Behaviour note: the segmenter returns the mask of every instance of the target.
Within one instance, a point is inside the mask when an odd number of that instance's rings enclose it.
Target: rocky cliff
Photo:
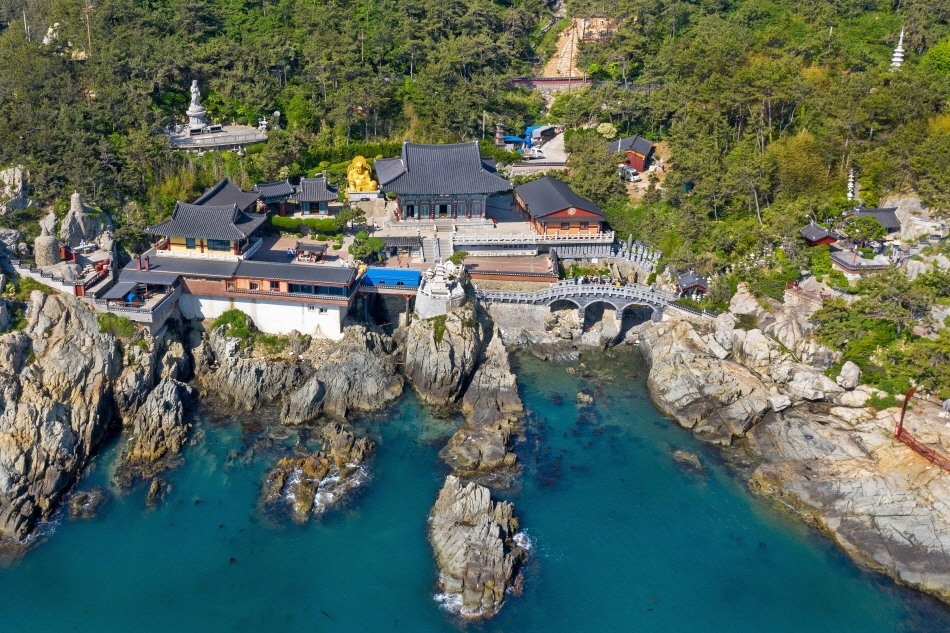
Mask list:
[[[430,405],[445,406],[456,402],[470,380],[483,345],[483,327],[476,317],[475,310],[469,303],[449,311],[447,315],[424,319],[417,319],[405,332],[404,346],[405,352],[405,374],[419,395],[421,400]]]
[[[101,333],[95,313],[71,297],[46,295],[35,291],[30,298],[25,332],[5,334],[0,341],[0,474],[0,541],[10,545],[22,543],[39,521],[49,518],[81,470],[106,436],[117,415],[114,391],[122,366],[121,351],[114,336]]]
[[[834,380],[794,355],[792,350],[812,350],[820,366],[837,355],[811,339],[811,324],[788,314],[805,309],[801,306],[778,306],[767,316],[760,314],[758,306],[750,308],[739,294],[732,313],[693,322],[669,312],[662,323],[645,324],[641,332],[641,349],[651,364],[648,387],[658,407],[701,438],[722,445],[736,445],[756,466],[749,482],[753,489],[778,500],[827,532],[855,559],[918,588],[950,601],[950,513],[950,476],[894,438],[897,410],[878,412],[864,406],[876,390],[860,383],[860,369],[847,363]],[[908,427],[923,441],[950,454],[950,431],[937,421],[937,407],[915,402],[916,411],[908,416]],[[737,330],[735,312],[754,315],[762,329]]]
[[[367,462],[375,449],[375,444],[367,437],[358,438],[341,425],[330,423],[323,428],[324,450],[299,457],[281,459],[267,475],[261,491],[261,504],[269,512],[280,514],[287,510],[296,523],[305,523],[314,513],[319,514],[341,501],[356,488],[368,480]]]
[[[488,489],[473,483],[463,486],[457,478],[449,475],[429,516],[429,538],[439,571],[438,584],[441,593],[437,598],[452,612],[465,618],[492,617],[501,608],[507,590],[520,591],[521,579],[519,568],[528,555],[518,544],[519,521],[514,517],[512,504],[505,502],[493,503]]]
[[[504,482],[498,476],[502,470],[513,471],[516,464],[516,457],[510,450],[510,435],[521,431],[520,418],[523,413],[523,405],[519,396],[515,375],[511,372],[507,351],[496,329],[462,400],[462,410],[467,420],[455,433],[440,454],[459,476],[468,477],[489,475],[496,484]]]

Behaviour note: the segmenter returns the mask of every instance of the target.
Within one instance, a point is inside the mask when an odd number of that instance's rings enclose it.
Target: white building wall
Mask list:
[[[337,340],[343,337],[342,324],[347,308],[331,305],[290,303],[261,297],[245,297],[225,298],[183,294],[180,299],[179,305],[182,315],[189,319],[214,319],[230,309],[239,309],[250,317],[260,331],[271,334],[288,334],[293,330],[317,337]]]

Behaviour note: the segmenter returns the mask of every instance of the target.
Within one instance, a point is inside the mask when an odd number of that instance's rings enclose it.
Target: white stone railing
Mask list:
[[[477,290],[475,294],[478,299],[491,302],[543,304],[558,300],[584,296],[619,298],[642,301],[652,304],[667,304],[676,299],[676,295],[641,284],[629,284],[625,286],[617,286],[606,284],[580,284],[570,280],[561,280],[546,289],[532,292]]]
[[[480,234],[462,234],[454,232],[449,235],[452,245],[472,245],[523,244],[565,244],[580,243],[613,244],[615,236],[615,232],[611,231],[597,234],[557,234],[553,235],[529,234],[500,234],[496,235]]]

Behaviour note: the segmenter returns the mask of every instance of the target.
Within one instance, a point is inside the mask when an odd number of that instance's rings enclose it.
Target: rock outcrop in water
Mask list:
[[[345,329],[344,337],[318,366],[315,372],[304,385],[285,400],[281,414],[281,421],[286,424],[297,424],[310,421],[325,413],[343,419],[352,411],[368,412],[383,409],[399,398],[403,390],[403,377],[396,372],[395,346],[390,337],[366,330],[363,326],[350,326]]]
[[[38,521],[49,518],[84,466],[100,445],[117,415],[113,392],[122,367],[121,351],[114,336],[101,333],[95,313],[71,297],[34,292],[30,297],[26,333],[13,333],[2,336],[0,356],[0,476],[0,541],[14,544],[29,535]],[[28,364],[25,352],[31,346],[35,360]]]
[[[669,313],[662,323],[645,324],[641,332],[641,348],[651,365],[648,387],[657,406],[702,439],[724,445],[736,442],[756,465],[749,484],[755,490],[779,501],[831,535],[852,557],[907,584],[950,601],[950,476],[893,438],[897,409],[876,412],[863,406],[875,390],[859,384],[860,372],[849,366],[834,381],[814,367],[798,362],[786,349],[814,349],[823,364],[836,355],[808,338],[809,326],[801,338],[784,342],[786,351],[759,330],[733,329],[737,320],[727,313],[714,320],[691,322]],[[915,402],[906,424],[920,440],[950,454],[950,431],[937,419],[938,407]],[[738,307],[755,313],[756,307],[740,301]],[[785,336],[799,330],[797,326],[784,329]]]
[[[454,403],[462,393],[471,377],[483,345],[483,327],[476,317],[474,308],[468,304],[451,310],[446,315],[425,319],[418,319],[405,331],[405,373],[423,402],[437,406],[445,406]]]
[[[437,597],[447,609],[464,618],[485,618],[494,616],[502,606],[507,589],[519,591],[521,583],[520,566],[528,556],[517,543],[518,521],[514,516],[512,504],[505,502],[493,503],[488,489],[473,483],[463,486],[457,478],[449,475],[429,516],[429,539],[434,552],[439,573],[438,584],[440,593]]]
[[[454,434],[440,455],[453,469],[458,476],[467,477],[490,475],[497,484],[500,480],[495,477],[503,470],[514,470],[517,458],[510,450],[510,435],[521,431],[520,418],[523,413],[523,405],[518,393],[515,375],[511,371],[507,352],[499,334],[496,330],[462,399],[462,410],[467,420]]]
[[[295,522],[304,523],[315,513],[319,514],[343,500],[348,493],[367,481],[369,477],[366,463],[375,450],[375,444],[367,437],[356,438],[354,434],[340,425],[330,423],[323,428],[324,445],[323,450],[302,457],[281,459],[268,474],[262,488],[261,503],[266,510],[281,512],[288,509]]]
[[[185,420],[185,412],[194,395],[192,387],[171,378],[165,378],[151,392],[134,417],[129,444],[115,475],[116,482],[127,486],[138,480],[147,479],[175,463],[187,440],[191,424]]]

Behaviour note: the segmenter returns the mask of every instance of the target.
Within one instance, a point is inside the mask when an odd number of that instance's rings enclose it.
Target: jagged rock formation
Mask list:
[[[651,364],[648,387],[655,402],[660,409],[704,439],[722,444],[729,444],[734,436],[743,435],[769,408],[769,391],[758,377],[739,363],[719,358],[687,321],[670,320],[644,327],[641,333],[641,349]],[[744,352],[753,358],[761,356],[756,350],[748,349]],[[719,352],[725,348],[717,342],[714,351]],[[715,337],[711,334],[706,337],[715,342]]]
[[[69,247],[74,247],[83,242],[92,243],[99,235],[102,229],[102,224],[99,218],[86,213],[86,208],[83,204],[81,196],[77,191],[71,195],[70,208],[60,225],[60,240]]]
[[[83,467],[99,446],[117,415],[113,393],[122,365],[121,353],[114,336],[100,333],[96,315],[73,298],[36,292],[30,296],[26,332],[3,335],[0,345],[0,506],[0,541],[14,545],[30,533],[38,521],[48,518]],[[36,360],[27,365],[25,353],[31,344]]]
[[[8,253],[15,255],[18,251],[18,245],[24,239],[24,235],[18,230],[4,228],[0,230],[0,247],[6,249]]]
[[[200,330],[192,329],[190,333],[190,345],[195,364],[195,372],[202,387],[214,393],[228,407],[250,411],[265,403],[272,402],[286,394],[295,391],[305,381],[305,375],[298,363],[285,360],[271,360],[251,357],[250,350],[242,347],[240,339],[227,335],[227,326],[221,326],[202,337]]]
[[[423,320],[417,320],[405,331],[405,373],[422,400],[430,405],[443,406],[454,403],[464,390],[473,372],[483,344],[483,327],[478,321],[473,307],[467,304],[449,311],[446,315]]]
[[[56,220],[55,213],[51,213],[39,222],[41,230],[41,235],[34,240],[34,255],[36,266],[41,268],[58,264],[61,256],[58,241],[55,235],[55,228]]]
[[[775,498],[827,532],[854,558],[918,588],[950,601],[950,485],[945,473],[893,438],[897,412],[891,409],[878,414],[863,406],[876,390],[861,384],[859,368],[846,366],[835,381],[813,367],[795,361],[794,357],[756,329],[746,331],[730,329],[735,319],[723,314],[714,322],[692,323],[676,318],[645,326],[641,332],[643,351],[652,364],[647,386],[658,406],[700,437],[723,445],[743,437],[740,447],[757,466],[749,482],[753,489]],[[950,431],[937,418],[938,407],[915,402],[907,423],[920,440],[950,453]],[[746,302],[739,301],[739,310],[750,309]]]
[[[441,594],[437,596],[447,609],[465,618],[481,618],[494,616],[502,606],[507,588],[519,591],[521,582],[519,567],[528,556],[518,544],[519,523],[513,514],[513,504],[505,502],[493,503],[488,489],[470,482],[463,488],[458,478],[449,475],[429,516],[429,539],[434,552],[439,574],[438,583]]]
[[[403,378],[397,373],[393,341],[388,337],[368,330],[360,325],[345,328],[344,337],[327,358],[320,363],[313,376],[284,402],[280,418],[284,424],[299,424],[315,419],[322,413],[342,418],[352,411],[371,411],[383,409],[401,396],[403,388]]]
[[[134,417],[130,442],[115,476],[116,481],[127,486],[137,480],[149,478],[174,463],[186,442],[191,425],[185,421],[185,410],[190,404],[194,394],[192,388],[171,378],[163,378],[159,384],[150,392]]]
[[[454,434],[440,454],[459,476],[470,476],[491,473],[496,474],[500,468],[513,469],[517,459],[510,449],[510,436],[520,431],[520,417],[523,412],[523,405],[518,393],[516,379],[510,368],[508,354],[496,329],[462,401],[462,410],[467,420]]]
[[[760,463],[749,482],[756,491],[778,499],[829,534],[850,556],[911,586],[950,601],[950,485],[947,474],[892,438],[898,412],[890,410],[875,414],[869,409],[857,409],[812,403],[769,415],[748,434],[749,450]],[[937,419],[937,406],[920,405],[918,411],[909,413],[905,424],[917,437],[947,453],[950,449],[950,431]]]
[[[357,438],[342,426],[331,423],[323,428],[324,450],[298,458],[282,458],[268,474],[262,488],[261,503],[264,508],[271,510],[281,509],[284,504],[289,504],[292,518],[295,522],[304,523],[315,513],[321,513],[342,500],[349,493],[369,479],[365,463],[375,450],[375,445],[368,437]]]
[[[28,174],[23,166],[18,165],[0,171],[0,217],[11,212],[21,210],[34,205],[33,201],[29,199]]]

